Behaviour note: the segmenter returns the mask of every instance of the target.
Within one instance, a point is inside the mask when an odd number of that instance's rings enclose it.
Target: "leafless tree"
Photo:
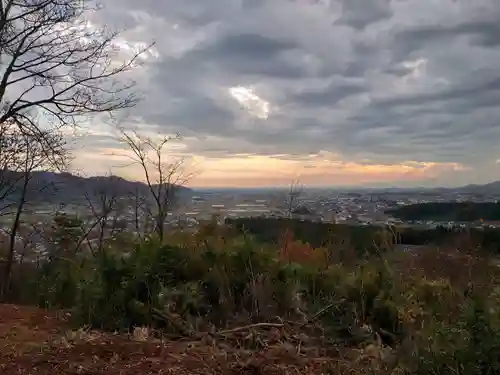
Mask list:
[[[86,239],[90,249],[95,255],[102,255],[107,242],[114,240],[119,233],[124,230],[120,217],[123,212],[123,201],[112,183],[107,184],[103,184],[93,192],[85,194],[89,209],[93,217],[89,233],[86,233],[85,239]],[[94,236],[90,236],[92,232],[96,232]],[[94,248],[94,243],[97,249]]]
[[[121,80],[127,77],[122,75],[138,64],[138,58],[152,46],[147,46],[125,59],[116,43],[118,34],[105,28],[99,28],[89,21],[88,17],[99,8],[95,0],[0,0],[0,61],[2,68],[0,74],[0,125],[13,119],[15,124],[29,128],[31,133],[41,132],[40,121],[45,121],[56,127],[66,125],[75,125],[79,120],[98,114],[111,113],[117,110],[133,106],[138,99],[132,90],[135,83],[131,80]]]
[[[160,140],[156,141],[149,137],[142,136],[136,132],[128,132],[122,129],[120,139],[127,147],[132,152],[130,158],[133,164],[138,165],[142,170],[147,187],[147,195],[141,202],[137,198],[136,203],[141,205],[143,211],[147,218],[152,218],[153,222],[153,230],[161,240],[163,240],[166,220],[176,201],[176,194],[178,188],[186,183],[192,175],[186,171],[186,158],[179,158],[175,160],[165,160],[168,143],[179,139],[179,136],[169,137],[164,137]]]
[[[132,207],[132,212],[133,216],[132,219],[135,229],[135,233],[141,240],[144,239],[144,236],[150,234],[154,228],[154,221],[151,215],[147,214],[151,211],[148,207],[151,207],[148,197],[151,194],[144,194],[144,192],[138,185],[134,191],[130,192],[128,197]]]
[[[8,199],[15,191],[18,184],[22,178],[22,174],[18,173],[22,167],[21,154],[22,145],[19,142],[19,138],[14,129],[10,124],[6,123],[4,124],[0,124],[0,214],[4,214],[11,211],[9,210],[15,205],[15,201]]]
[[[43,237],[43,226],[33,222],[23,221],[18,228],[18,237],[15,244],[15,251],[16,259],[21,266],[26,260],[32,261],[36,260],[39,255],[39,246]],[[10,241],[10,228],[2,228],[0,231],[0,243],[2,251],[8,252]]]
[[[297,203],[304,190],[302,183],[301,185],[299,179],[294,179],[291,183],[289,187],[289,190],[286,197],[286,210],[288,218],[291,218],[294,210],[297,208]]]
[[[19,258],[19,264],[23,264],[23,263],[26,258],[31,259],[38,256],[37,249],[37,245],[42,237],[43,228],[38,225],[34,223],[23,223],[23,225],[19,227],[18,232],[21,238],[16,244],[15,251]]]
[[[29,127],[25,127],[20,124],[15,124],[20,126],[9,126],[3,135],[6,144],[10,145],[11,150],[5,150],[5,156],[1,180],[6,185],[6,190],[11,196],[5,195],[4,199],[9,197],[9,202],[2,208],[7,209],[7,213],[13,215],[13,219],[9,234],[9,247],[4,275],[2,296],[9,287],[12,267],[14,261],[16,240],[21,222],[21,218],[28,200],[29,192],[38,194],[50,187],[46,181],[33,181],[34,172],[38,170],[63,170],[67,159],[66,141],[59,132],[46,130],[38,130],[34,133],[30,132]],[[8,157],[13,152],[16,156]]]

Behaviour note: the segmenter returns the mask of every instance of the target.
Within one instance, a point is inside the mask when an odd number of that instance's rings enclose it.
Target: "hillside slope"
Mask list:
[[[299,374],[308,375],[323,373],[328,370],[342,373],[346,369],[346,361],[322,355],[320,348],[301,347],[280,341],[261,348],[252,350],[242,348],[242,343],[229,342],[229,333],[224,340],[216,341],[207,337],[194,340],[168,341],[144,337],[102,333],[95,331],[71,331],[67,322],[68,316],[35,308],[10,305],[0,305],[0,373],[12,375],[17,374],[36,375],[71,374],[103,375],[172,374],[180,375],[269,374]],[[242,331],[242,337],[247,335],[249,331]]]
[[[33,172],[28,193],[28,200],[32,202],[49,203],[62,203],[66,204],[75,203],[85,200],[85,194],[94,195],[98,195],[102,192],[119,196],[128,196],[138,193],[142,196],[146,196],[150,194],[148,186],[144,183],[137,181],[130,181],[117,176],[103,176],[83,177],[67,173],[58,173],[39,171]],[[192,193],[191,189],[181,186],[175,186],[180,195],[189,195]],[[18,173],[10,172],[8,179],[14,181],[19,179]],[[20,190],[19,191],[7,197],[15,201]]]

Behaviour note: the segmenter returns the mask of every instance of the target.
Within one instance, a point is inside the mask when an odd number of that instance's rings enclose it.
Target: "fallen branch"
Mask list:
[[[192,337],[195,334],[190,330],[183,324],[179,321],[180,319],[169,313],[152,307],[151,311],[155,314],[151,317],[156,318],[160,318],[160,320],[170,323],[178,332],[184,336]]]
[[[341,299],[340,301],[333,303],[330,304],[321,309],[309,319],[309,323],[310,321],[311,323],[316,320],[324,314],[333,308],[337,307],[338,305],[343,303],[345,300],[346,299]]]
[[[146,318],[149,317],[155,320],[163,322],[175,328],[179,333],[181,335],[185,337],[192,337],[194,334],[184,323],[181,318],[174,315],[166,311],[161,310],[156,308],[149,308],[145,306],[145,304],[137,300],[134,300],[130,302],[129,306],[134,312],[139,314]]]
[[[258,323],[254,324],[238,327],[232,329],[216,332],[213,334],[222,336],[247,330],[255,328],[283,328],[285,324],[279,323]]]
[[[309,319],[309,322],[312,322],[316,320],[331,309],[337,305],[337,303],[333,303],[331,304],[330,304],[320,310],[314,315]]]

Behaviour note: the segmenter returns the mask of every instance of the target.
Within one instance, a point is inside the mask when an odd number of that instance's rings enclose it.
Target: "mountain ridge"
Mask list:
[[[452,187],[427,187],[423,186],[411,187],[399,187],[395,186],[389,187],[366,187],[350,188],[342,189],[340,188],[337,190],[356,191],[362,192],[364,191],[371,192],[428,192],[459,192],[468,193],[489,194],[498,192],[500,195],[500,181],[494,181],[484,184],[471,184]]]
[[[144,182],[128,180],[122,177],[113,175],[109,176],[93,176],[87,177],[75,175],[67,172],[62,173],[43,171],[34,171],[31,176],[30,185],[28,189],[27,200],[31,201],[47,203],[77,203],[85,200],[89,197],[97,197],[102,194],[110,194],[120,197],[130,196],[137,193],[142,196],[150,195],[149,187]],[[193,191],[189,188],[173,184],[179,195],[191,195]],[[8,177],[13,181],[17,180],[21,176],[21,172],[14,172],[10,171]],[[16,189],[17,191],[9,195],[8,199],[15,200],[20,193],[20,189]]]

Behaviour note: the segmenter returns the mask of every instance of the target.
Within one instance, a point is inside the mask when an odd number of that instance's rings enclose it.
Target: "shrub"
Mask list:
[[[210,222],[197,233],[173,232],[161,242],[153,237],[143,241],[133,240],[121,245],[111,244],[98,256],[93,257],[58,249],[66,256],[49,258],[40,268],[34,269],[26,283],[31,289],[26,295],[37,296],[37,302],[45,307],[70,308],[78,325],[86,324],[103,329],[130,329],[135,326],[150,326],[182,334],[237,324],[275,319],[303,320],[320,325],[324,339],[336,345],[357,346],[369,342],[391,347],[398,356],[400,371],[417,374],[500,374],[500,285],[497,267],[484,254],[447,252],[430,249],[417,254],[393,252],[384,233],[378,231],[376,244],[384,251],[368,254],[346,252],[347,260],[335,252],[335,247],[319,248],[295,239],[289,231],[279,245],[263,244],[254,237],[223,227],[219,227]]]

